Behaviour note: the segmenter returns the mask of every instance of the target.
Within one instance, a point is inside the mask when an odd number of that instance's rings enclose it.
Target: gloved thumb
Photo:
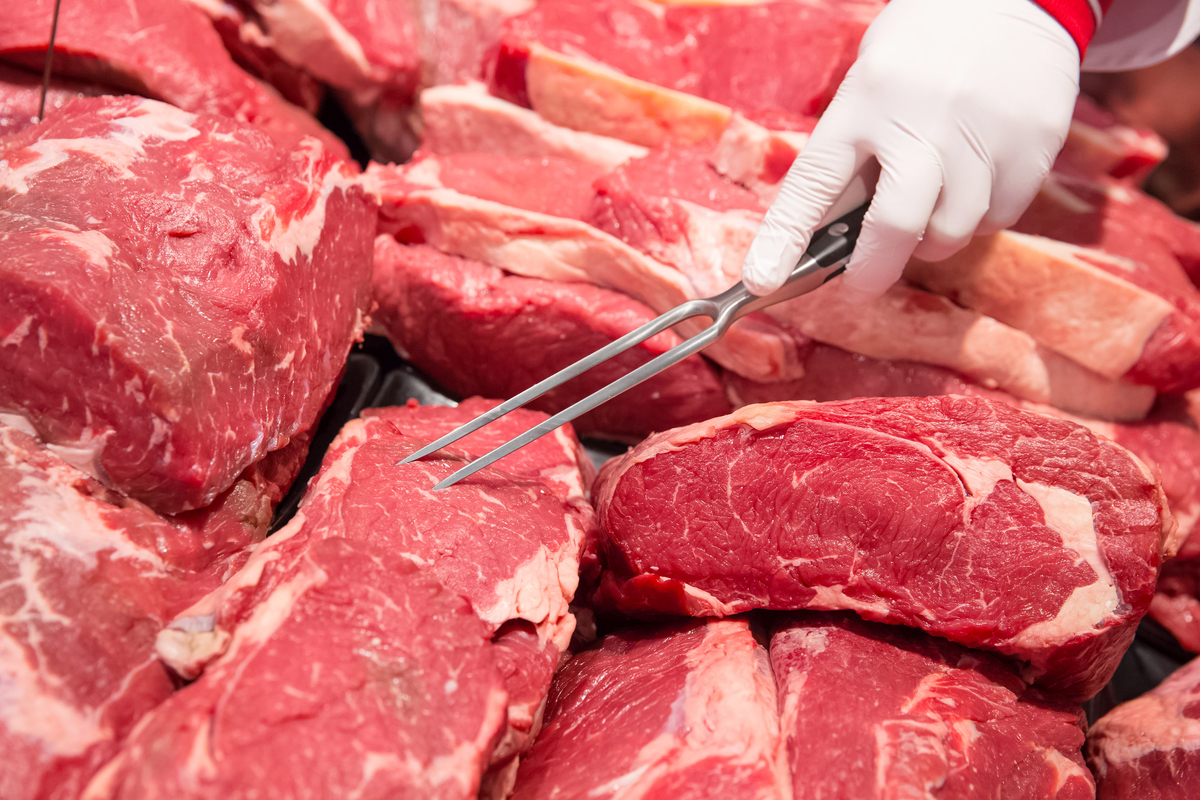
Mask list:
[[[808,245],[812,234],[830,207],[842,194],[858,167],[856,150],[850,146],[832,143],[837,134],[822,137],[819,125],[813,136],[792,165],[775,201],[765,216],[744,260],[742,280],[750,291],[759,296],[769,294],[783,285]],[[835,129],[835,125],[826,125],[826,132]]]

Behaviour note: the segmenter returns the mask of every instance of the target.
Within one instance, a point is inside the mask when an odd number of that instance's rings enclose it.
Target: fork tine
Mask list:
[[[680,305],[540,382],[411,454],[398,462],[397,466],[421,459],[453,443],[506,414],[523,406],[557,386],[686,319],[703,315],[711,315],[712,303],[706,300],[692,300]]]
[[[718,321],[706,329],[622,377],[465,466],[434,486],[435,491],[447,488],[566,423],[678,362],[702,350],[721,336],[728,325]]]

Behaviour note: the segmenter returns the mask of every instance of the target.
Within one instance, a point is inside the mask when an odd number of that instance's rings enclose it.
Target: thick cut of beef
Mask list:
[[[54,47],[54,74],[103,84],[118,92],[127,91],[170,103],[191,112],[216,114],[256,125],[282,146],[294,147],[306,136],[317,136],[330,151],[345,157],[345,145],[302,110],[290,104],[246,74],[230,58],[208,19],[184,0],[97,0],[62,6]],[[0,36],[0,57],[40,71],[44,61],[55,4],[53,0],[36,0],[10,9]]]
[[[780,736],[775,687],[765,651],[756,641],[744,619],[710,621],[610,634],[592,648],[574,656],[556,676],[547,706],[545,727],[527,758],[521,764],[513,797],[517,800],[584,798],[615,800],[666,797],[682,800],[719,797],[731,800],[787,800],[789,779]]]
[[[271,798],[318,797],[473,799],[495,738],[504,722],[505,692],[487,626],[472,613],[469,603],[409,560],[382,547],[335,537],[315,542],[296,559],[269,560],[258,565],[263,582],[273,586],[233,636],[228,652],[203,675],[144,718],[119,755],[96,776],[82,796],[91,800],[102,798]]]
[[[1155,269],[1136,261],[1042,237],[1006,231],[987,237],[978,237],[950,258],[933,263],[912,259],[906,268],[904,276],[965,306],[1026,332],[1041,344],[1063,354],[1106,377],[1149,385],[1162,392],[1180,392],[1200,387],[1200,293],[1188,284],[1175,265],[1176,280],[1163,279]]]
[[[219,513],[198,525],[170,523],[144,506],[110,492],[48,451],[31,435],[0,424],[0,752],[0,795],[9,800],[44,800],[75,797],[92,774],[113,755],[140,716],[170,695],[174,683],[154,655],[155,636],[175,615],[218,585],[229,563],[252,541],[254,532],[241,526],[215,525]]]
[[[332,445],[296,516],[255,551],[245,566],[219,589],[187,610],[159,638],[159,654],[180,674],[193,677],[224,652],[234,657],[243,626],[252,637],[257,615],[267,614],[285,574],[322,540],[339,537],[409,558],[456,593],[464,595],[495,637],[496,656],[507,693],[507,726],[492,758],[507,763],[528,744],[537,727],[541,707],[558,655],[567,647],[575,624],[568,607],[577,585],[580,554],[585,538],[593,535],[593,511],[584,498],[590,479],[590,465],[573,434],[565,428],[510,456],[491,469],[444,492],[432,493],[430,487],[462,465],[465,454],[479,456],[546,417],[533,411],[514,412],[457,444],[454,449],[416,464],[396,466],[403,456],[480,414],[495,403],[475,399],[454,408],[416,407],[373,409],[347,424]]]
[[[552,282],[504,274],[494,267],[448,255],[423,245],[402,246],[385,233],[376,240],[373,293],[377,308],[374,319],[405,358],[459,396],[510,397],[650,321],[655,315],[648,308],[624,295],[587,284]],[[730,411],[720,378],[698,355],[692,357],[572,421],[578,432],[612,439],[638,441],[653,432],[710,418]],[[529,407],[554,414],[679,343],[679,337],[666,331],[545,395]]]
[[[371,165],[363,182],[381,202],[380,231],[394,234],[403,243],[427,243],[440,250],[493,265],[520,275],[556,281],[585,282],[625,293],[661,314],[685,301],[703,296],[688,277],[580,220],[547,214],[474,196],[463,190],[487,192],[487,187],[475,189],[466,181],[449,188],[442,183],[441,159],[429,157],[404,167]],[[705,353],[723,366],[761,381],[795,377],[797,349],[801,342],[777,326],[746,317]],[[512,202],[531,204],[531,198],[550,195],[552,188],[524,181],[509,192]],[[531,159],[475,159],[475,165],[511,170],[518,161],[531,166]],[[574,183],[562,188],[566,197],[581,197],[581,189]],[[467,171],[447,170],[446,177],[469,178]],[[692,334],[702,326],[680,325],[680,333]],[[540,168],[534,173],[540,178],[552,177],[551,170]]]
[[[849,615],[798,614],[778,622],[769,647],[779,694],[795,800],[850,796],[859,800],[906,798],[950,800],[984,797],[1068,800],[1091,800],[1096,788],[1079,752],[1084,740],[1082,710],[1055,701],[1024,683],[1010,666],[991,655],[974,651],[903,628],[866,623]]]
[[[1149,693],[1116,707],[1090,727],[1085,748],[1086,760],[1096,777],[1098,800],[1183,800],[1194,796],[1200,777],[1200,719],[1196,713],[1200,696],[1200,659],[1195,659],[1182,667]]]
[[[422,149],[438,155],[471,153],[530,158],[552,157],[593,165],[606,172],[633,158],[639,158],[649,153],[646,148],[609,137],[577,131],[550,123],[535,112],[490,95],[481,83],[437,86],[422,91],[420,98]]]
[[[155,101],[125,97],[78,100],[47,121],[6,140],[0,148],[0,377],[0,410],[24,415],[51,445],[90,474],[165,513],[205,506],[248,466],[313,425],[365,320],[376,214],[351,170],[311,139],[287,154],[254,128],[215,116],[193,115]]]
[[[745,407],[726,417],[657,435],[605,466],[596,490],[606,568],[597,597],[604,603],[627,611],[727,615],[753,608],[851,610],[868,619],[916,627],[963,644],[1000,652],[1029,662],[1022,675],[1070,698],[1088,698],[1107,682],[1150,602],[1161,553],[1174,554],[1176,528],[1159,485],[1139,459],[1079,426],[976,397],[862,399],[828,404],[796,402]]]
[[[14,134],[36,123],[41,93],[42,77],[33,72],[14,68],[0,62],[0,136]],[[73,99],[106,93],[102,87],[90,84],[60,79],[53,79],[46,95],[46,116],[54,114]]]
[[[840,0],[828,3],[784,2],[721,4],[671,4],[656,8],[625,0],[590,3],[550,0],[509,21],[501,28],[500,45],[488,72],[492,91],[499,96],[532,108],[553,122],[653,146],[668,138],[687,143],[718,137],[729,117],[729,107],[746,112],[782,112],[813,115],[824,109],[853,60],[861,35],[883,4],[872,0]],[[710,102],[689,100],[689,94]]]
[[[1200,653],[1200,558],[1174,558],[1164,564],[1159,577],[1149,611],[1150,616],[1171,634],[1183,648],[1194,653]]]

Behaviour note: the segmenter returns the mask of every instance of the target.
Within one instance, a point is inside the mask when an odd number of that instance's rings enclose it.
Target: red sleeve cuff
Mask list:
[[[1077,45],[1081,60],[1086,53],[1087,48],[1104,14],[1114,0],[1031,0],[1037,5],[1047,12],[1065,28]]]

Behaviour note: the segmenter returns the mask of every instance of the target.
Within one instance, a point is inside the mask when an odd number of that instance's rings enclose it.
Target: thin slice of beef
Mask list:
[[[1144,465],[1123,449],[1079,426],[975,397],[865,399],[825,404],[796,402],[745,407],[723,418],[657,435],[605,466],[596,490],[607,569],[597,596],[602,603],[632,612],[726,615],[752,608],[851,610],[868,619],[916,627],[963,644],[1000,652],[1028,662],[1021,675],[1071,699],[1089,698],[1108,680],[1148,606],[1162,553],[1174,554],[1176,530],[1160,486]]]
[[[446,491],[433,493],[432,485],[461,466],[466,456],[479,456],[546,417],[534,411],[516,411],[458,443],[456,447],[418,463],[396,466],[401,458],[495,405],[475,398],[455,408],[433,406],[373,409],[347,424],[331,446],[294,519],[255,550],[246,565],[223,586],[181,614],[159,638],[159,655],[180,674],[191,678],[222,657],[234,657],[240,631],[269,608],[292,564],[300,563],[319,542],[340,537],[410,559],[449,588],[465,597],[496,638],[497,658],[507,694],[507,718],[495,756],[501,767],[527,747],[536,731],[554,664],[570,640],[575,621],[568,608],[578,582],[579,561],[584,540],[594,536],[593,510],[584,498],[590,482],[590,464],[570,429],[561,429]]]
[[[516,800],[547,798],[590,798],[618,800],[659,797],[684,799],[720,797],[732,800],[783,800],[790,797],[789,778],[781,744],[775,689],[765,651],[756,641],[744,619],[734,619],[633,630],[607,635],[591,649],[575,655],[555,678],[546,712],[546,724],[532,751],[521,763],[513,796]]]
[[[379,231],[394,234],[402,243],[427,243],[444,252],[484,262],[523,276],[566,282],[586,282],[625,293],[660,313],[702,295],[689,279],[670,266],[658,262],[611,236],[579,220],[543,213],[472,196],[470,183],[460,183],[454,188],[441,184],[440,159],[429,157],[406,167],[371,165],[362,181],[381,203]],[[735,325],[705,353],[725,367],[762,381],[796,377],[797,338],[774,325],[747,318]],[[514,200],[547,194],[547,186],[514,186]],[[689,323],[678,326],[679,333],[690,336],[704,326]],[[569,196],[578,196],[579,188],[574,184],[562,190]],[[533,171],[540,181],[550,171],[539,168]],[[465,177],[467,173],[450,171],[446,174]]]
[[[647,149],[618,139],[577,131],[550,123],[535,112],[490,95],[482,84],[470,83],[465,85],[434,86],[423,91],[418,99],[421,117],[422,150],[440,155],[471,153],[530,158],[554,157],[594,165],[606,172],[631,159],[646,156]]]
[[[423,245],[403,246],[385,234],[376,239],[373,296],[378,306],[373,318],[404,357],[459,396],[511,397],[653,319],[653,312],[627,296],[586,284],[559,283],[507,275],[494,267],[444,254]],[[653,432],[710,418],[730,411],[720,378],[701,358],[695,355],[573,421],[576,431],[604,438],[636,442]],[[536,400],[530,407],[553,415],[679,343],[679,337],[666,331]]]
[[[84,798],[261,798],[266,797],[473,798],[505,714],[505,693],[486,625],[473,614],[469,602],[404,557],[379,546],[333,537],[314,542],[297,559],[260,562],[262,578],[274,588],[233,636],[227,654],[142,721],[119,754],[88,786]]]
[[[140,717],[169,696],[175,684],[154,655],[155,636],[173,616],[218,586],[228,567],[256,537],[243,525],[215,524],[221,513],[198,524],[171,523],[140,504],[110,492],[51,453],[29,434],[0,424],[0,752],[0,795],[9,800],[44,800],[76,796],[93,773],[112,756]]]
[[[989,237],[978,237],[952,257],[933,263],[912,259],[905,270],[905,277],[958,303],[1026,332],[1042,345],[1054,349],[1106,377],[1148,385],[1162,392],[1183,392],[1200,386],[1200,292],[1188,285],[1179,267],[1167,264],[1175,279],[1160,277],[1161,268],[1042,237],[1006,231]]]
[[[1035,799],[1091,800],[1096,788],[1079,750],[1084,740],[1082,710],[1056,701],[1024,683],[1010,666],[997,658],[907,629],[864,622],[848,615],[810,613],[785,616],[777,623],[769,648],[778,688],[795,800],[848,796],[862,800],[908,797],[954,800],[987,796]]]
[[[77,100],[49,120],[4,141],[0,151],[0,297],[0,377],[0,410],[25,415],[41,435],[71,461],[108,484],[167,514],[206,506],[248,466],[312,426],[336,381],[351,343],[360,335],[368,302],[375,214],[351,170],[311,139],[292,152],[282,152],[253,127],[210,115],[193,115],[155,101],[126,97]]]
[[[1200,699],[1200,658],[1182,667],[1149,693],[1118,706],[1095,723],[1088,732],[1086,747],[1087,762],[1096,776],[1098,800],[1183,800],[1194,796],[1197,783],[1200,779],[1200,721],[1196,713]]]
[[[130,92],[173,104],[190,112],[215,114],[250,123],[264,130],[281,146],[294,147],[306,136],[318,137],[329,150],[345,158],[346,146],[305,112],[283,100],[275,91],[255,81],[232,61],[208,19],[185,0],[94,0],[84,3],[67,3],[61,8],[54,48],[54,74],[106,85],[116,93]],[[0,33],[0,58],[40,71],[44,64],[55,0],[35,0],[10,9]]]

